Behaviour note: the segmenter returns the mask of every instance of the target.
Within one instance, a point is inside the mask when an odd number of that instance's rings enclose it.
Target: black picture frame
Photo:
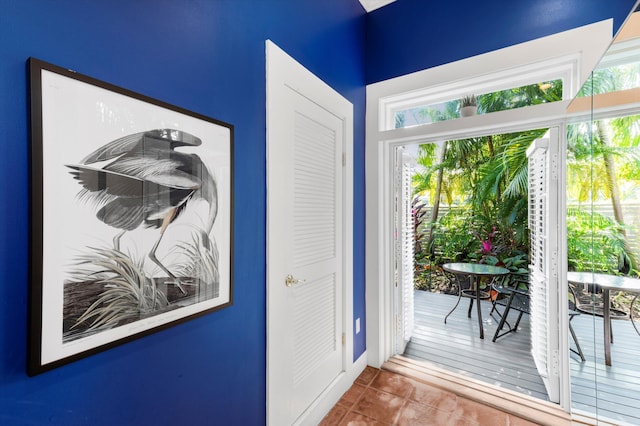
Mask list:
[[[234,129],[232,125],[34,58],[28,58],[31,159],[29,331],[27,373],[34,375],[233,304],[233,149]]]

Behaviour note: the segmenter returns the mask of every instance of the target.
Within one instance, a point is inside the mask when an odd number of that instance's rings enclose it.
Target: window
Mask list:
[[[484,114],[562,100],[563,92],[563,80],[560,78],[552,80],[548,80],[522,86],[508,88],[487,93],[467,95],[459,99],[453,99],[442,102],[414,107],[394,112],[394,118],[395,128],[403,128],[460,118],[469,115]],[[466,113],[466,107],[471,107],[471,113]]]

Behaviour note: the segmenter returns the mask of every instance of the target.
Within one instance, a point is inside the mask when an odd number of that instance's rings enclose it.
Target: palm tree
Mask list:
[[[435,144],[421,145],[420,150],[420,160],[423,165],[429,167],[437,173],[435,192],[432,202],[433,206],[431,210],[430,224],[427,236],[427,243],[426,247],[430,247],[433,240],[433,229],[438,217],[441,196],[442,190],[444,169],[443,164],[446,157],[448,141],[442,141]],[[445,108],[442,110],[426,108],[421,111],[423,116],[428,116],[431,122],[442,121],[451,119],[457,117],[457,103],[453,101],[445,103]],[[431,175],[430,171],[425,176],[418,173],[414,177],[414,182],[416,182],[416,186],[421,187],[417,192],[421,192],[428,188]],[[434,148],[437,149],[437,161],[434,165],[431,160],[433,154]]]
[[[422,156],[418,163],[423,165],[427,171],[415,177],[414,183],[418,194],[428,189],[432,191],[432,224],[436,222],[438,216],[440,199],[443,191],[450,205],[456,197],[459,202],[462,194],[471,194],[470,199],[474,207],[476,215],[488,218],[497,217],[505,228],[516,229],[516,239],[521,244],[526,244],[526,214],[527,202],[522,196],[526,194],[527,172],[526,147],[536,138],[542,136],[545,130],[526,132],[509,135],[500,135],[444,142],[444,146],[435,164],[432,160],[433,148],[421,148]],[[547,102],[561,99],[562,83],[558,80],[490,93],[477,96],[478,112],[482,114]],[[453,101],[446,104],[444,111],[426,109],[424,114],[429,114],[433,122],[457,117],[458,101]],[[433,240],[433,225],[428,234],[428,244]],[[463,193],[453,194],[453,188],[463,189]],[[430,182],[435,172],[436,176],[436,183]]]
[[[504,135],[496,135],[488,138],[493,145],[494,151],[488,162],[479,168],[479,176],[473,195],[473,202],[476,209],[492,215],[502,228],[511,230],[518,246],[525,246],[529,243],[526,230],[527,220],[527,197],[528,165],[526,155],[526,151],[533,141],[543,136],[547,129],[539,129]]]
[[[622,209],[622,199],[619,187],[619,177],[640,181],[640,175],[637,171],[638,152],[639,140],[637,131],[640,121],[640,116],[595,121],[591,123],[580,123],[569,127],[569,151],[573,154],[572,161],[568,161],[568,174],[573,177],[574,184],[571,192],[579,202],[587,201],[592,202],[600,198],[610,199],[614,216],[624,240],[625,256],[632,271],[638,271],[638,262],[632,249],[625,229],[626,225]],[[627,170],[624,175],[618,172],[618,164],[622,170]],[[635,126],[637,135],[633,137],[632,130]]]
[[[443,194],[449,204],[469,202],[472,206],[473,216],[498,225],[509,233],[518,247],[528,247],[527,225],[527,169],[526,148],[536,139],[543,136],[547,128],[518,133],[442,142],[438,157],[434,145],[425,145],[420,148],[421,156],[418,162],[424,166],[424,171],[413,179],[416,193],[429,193],[433,207],[429,243],[433,240],[433,226],[437,220],[440,200]],[[586,201],[590,195],[600,192],[611,198],[617,222],[624,225],[617,188],[615,160],[623,150],[619,141],[625,140],[627,145],[637,147],[640,130],[640,121],[617,119],[599,124],[599,131],[594,133],[594,142],[583,133],[590,127],[584,125],[571,127],[569,138],[569,173],[580,178],[584,185],[574,184],[568,190],[576,194],[579,200]],[[561,82],[554,81],[478,96],[478,113],[485,113],[561,99]],[[627,174],[634,174],[640,179],[639,167],[628,167],[626,163],[619,168]],[[590,168],[607,179],[589,179],[586,173]],[[434,120],[447,118],[444,114],[431,111]],[[601,156],[604,161],[595,162],[589,161],[595,156]],[[635,138],[631,138],[629,128],[636,128]],[[631,267],[637,270],[635,259],[631,256]],[[609,140],[609,134],[616,140],[615,147]],[[631,253],[627,242],[625,252]]]
[[[576,160],[585,160],[591,167],[592,175],[583,176],[583,185],[585,189],[581,190],[579,194],[580,201],[585,201],[587,194],[591,194],[591,201],[595,200],[599,193],[611,200],[614,217],[619,226],[623,237],[626,256],[631,270],[638,271],[637,259],[632,250],[626,233],[619,186],[616,159],[633,158],[638,155],[633,148],[638,147],[638,116],[593,121],[591,128],[587,123],[571,126],[569,141],[576,148],[575,155]],[[596,70],[582,88],[578,96],[596,96],[600,94],[613,92],[638,86],[639,80],[640,64],[633,63]],[[603,176],[604,178],[594,178],[594,176]],[[596,161],[599,156],[602,161]],[[636,130],[634,136],[634,126]]]
[[[473,225],[470,226],[478,232],[488,232],[494,225],[501,230],[503,240],[513,247],[519,247],[528,253],[528,236],[526,231],[527,217],[527,168],[526,149],[534,139],[542,136],[546,129],[537,130],[504,135],[498,135],[445,142],[446,150],[440,150],[439,155],[434,144],[421,146],[418,162],[424,167],[424,171],[414,177],[414,189],[416,193],[429,193],[432,206],[432,217],[426,247],[429,247],[434,238],[433,232],[437,219],[440,196],[444,195],[448,204],[469,205],[472,210]]]

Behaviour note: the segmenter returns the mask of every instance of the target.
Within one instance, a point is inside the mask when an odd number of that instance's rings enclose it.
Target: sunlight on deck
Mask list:
[[[444,324],[443,320],[448,311],[454,306],[457,296],[432,293],[415,290],[415,302],[414,333],[405,353],[407,357],[419,360],[424,360],[453,372],[534,397],[547,400],[543,383],[536,370],[530,353],[529,330],[529,315],[524,315],[518,331],[498,339],[494,344],[491,340],[498,322],[488,316],[491,304],[483,301],[483,312],[485,339],[481,340],[474,308],[471,318],[467,317],[468,299],[462,300],[460,305]],[[596,415],[600,419],[619,424],[640,424],[640,338],[628,320],[613,320],[612,367],[606,367],[604,363],[603,332],[602,318],[583,314],[576,317],[572,322],[586,358],[584,363],[572,352],[570,358],[573,409]]]

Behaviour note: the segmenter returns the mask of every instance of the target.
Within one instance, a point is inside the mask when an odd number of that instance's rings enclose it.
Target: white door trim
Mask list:
[[[390,237],[393,224],[392,199],[392,148],[406,143],[456,139],[471,135],[483,135],[554,126],[564,129],[564,119],[569,99],[554,103],[414,127],[410,128],[385,130],[391,121],[387,115],[394,108],[387,108],[395,101],[394,97],[455,82],[460,87],[472,88],[479,84],[477,78],[505,72],[512,68],[549,61],[555,58],[570,57],[576,59],[570,65],[574,71],[565,73],[573,79],[569,83],[573,93],[581,86],[611,42],[613,21],[608,20],[464,60],[367,86],[366,148],[365,157],[366,179],[366,303],[368,364],[378,368],[393,355],[393,317],[394,295],[389,283],[393,283],[392,275],[393,241]],[[568,389],[569,389],[568,373],[563,385],[561,406],[569,411]],[[559,255],[560,259],[566,259],[566,243]],[[565,152],[565,140],[561,137],[561,152]]]
[[[271,388],[270,373],[270,360],[278,356],[278,346],[270,344],[270,336],[279,331],[271,329],[271,319],[274,313],[270,308],[272,295],[269,289],[276,285],[285,285],[280,277],[272,277],[269,266],[270,252],[278,248],[278,235],[270,235],[269,226],[269,218],[272,207],[279,201],[272,198],[269,189],[269,145],[279,142],[270,137],[269,129],[273,127],[274,111],[270,105],[270,95],[285,86],[294,90],[326,109],[338,115],[344,122],[344,138],[343,197],[343,276],[344,290],[343,299],[344,305],[343,316],[344,320],[343,329],[345,334],[344,357],[344,370],[301,416],[296,423],[303,424],[316,424],[328,412],[355,380],[366,365],[366,356],[362,356],[354,363],[353,356],[353,179],[353,105],[342,96],[308,71],[268,39],[266,43],[267,129],[267,308],[267,423],[277,425],[282,424],[275,418],[274,410],[270,409],[278,396]]]

